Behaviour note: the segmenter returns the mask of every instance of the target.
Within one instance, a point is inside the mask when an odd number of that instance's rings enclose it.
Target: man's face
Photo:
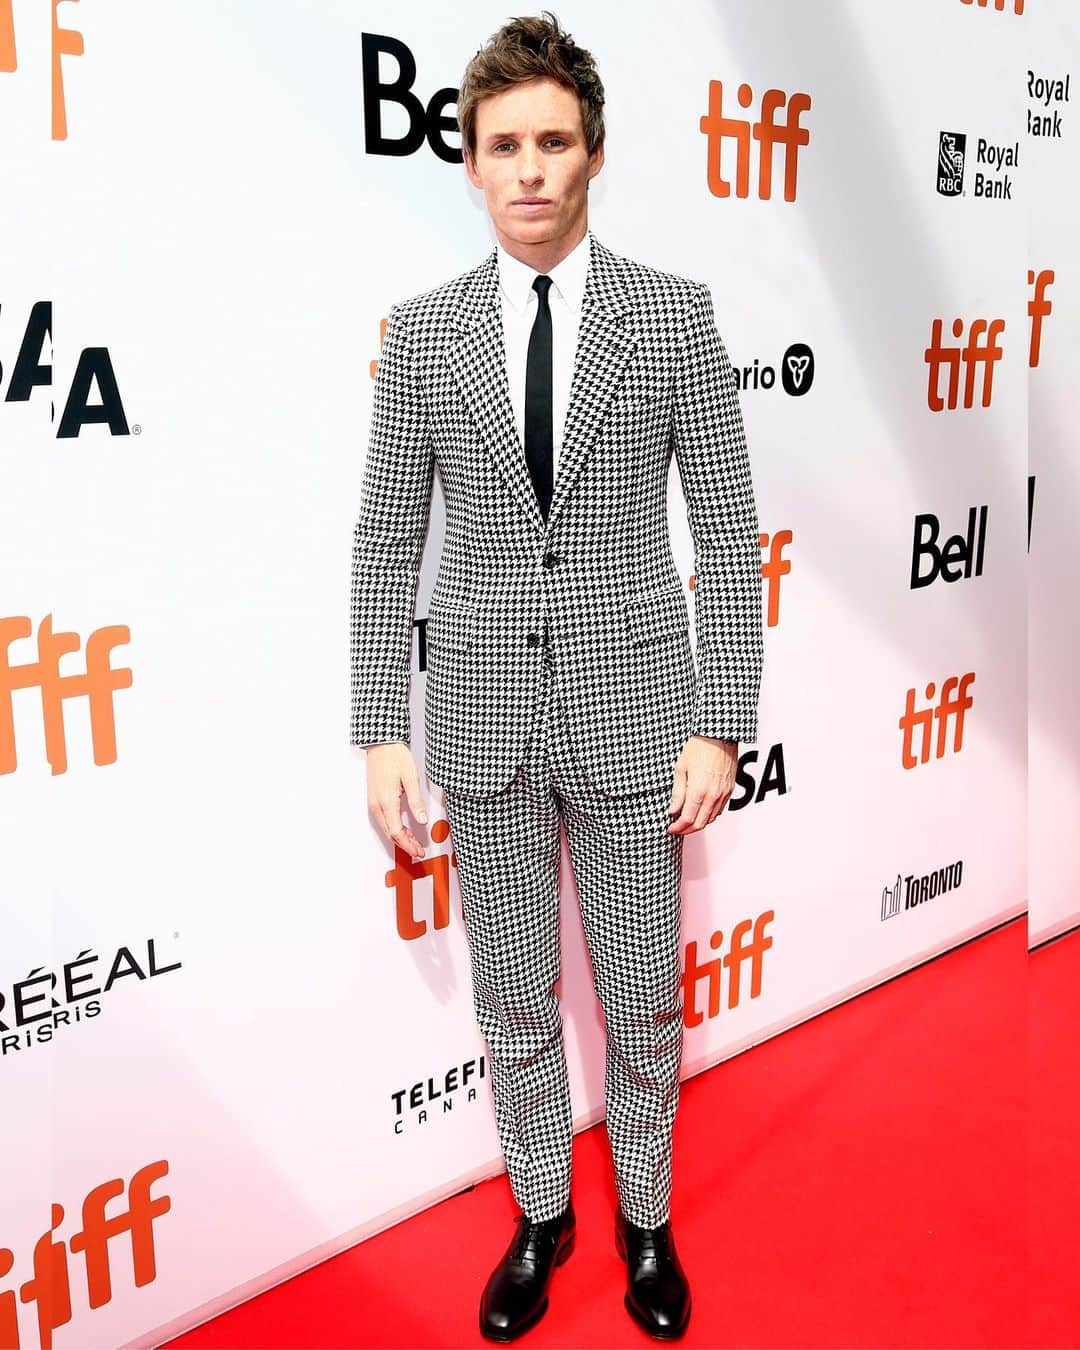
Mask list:
[[[545,76],[486,97],[476,108],[476,161],[464,150],[465,169],[474,187],[482,188],[497,237],[505,247],[508,239],[522,245],[548,243],[566,236],[577,239],[582,233],[587,219],[587,181],[599,171],[604,157],[602,144],[589,156],[586,150],[580,102],[576,93]],[[528,204],[528,198],[541,199],[537,204]]]

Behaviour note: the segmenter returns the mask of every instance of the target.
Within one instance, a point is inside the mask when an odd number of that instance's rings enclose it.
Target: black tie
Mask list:
[[[552,334],[548,292],[553,280],[551,276],[540,274],[534,279],[533,288],[538,294],[537,313],[531,330],[527,358],[524,422],[524,445],[526,460],[543,519],[547,521],[553,488]]]

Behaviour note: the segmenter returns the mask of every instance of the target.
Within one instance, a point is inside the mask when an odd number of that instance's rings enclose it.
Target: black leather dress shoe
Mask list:
[[[643,1228],[628,1223],[620,1209],[616,1215],[616,1247],[627,1266],[627,1291],[624,1297],[625,1306],[635,1321],[653,1337],[673,1340],[684,1332],[689,1321],[691,1302],[689,1286],[675,1247],[670,1220],[657,1227]]]
[[[573,1251],[576,1225],[573,1209],[571,1204],[562,1214],[550,1220],[533,1221],[523,1212],[517,1216],[517,1230],[502,1259],[489,1277],[481,1298],[479,1319],[481,1333],[489,1339],[506,1342],[514,1339],[535,1324],[547,1310],[549,1286],[555,1266],[563,1264]]]

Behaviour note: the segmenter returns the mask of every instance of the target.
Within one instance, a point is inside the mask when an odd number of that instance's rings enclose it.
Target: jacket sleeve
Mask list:
[[[748,451],[735,380],[726,349],[717,330],[709,287],[695,282],[683,331],[675,382],[673,441],[693,539],[695,567],[694,610],[698,677],[692,734],[751,743],[757,737],[757,705],[763,665],[762,591],[759,533]]]
[[[415,365],[409,329],[396,304],[390,310],[374,382],[373,403],[359,512],[353,536],[350,609],[350,673],[351,695],[350,743],[355,745],[410,739],[410,690],[413,621],[422,555],[430,511],[434,461],[427,408]]]

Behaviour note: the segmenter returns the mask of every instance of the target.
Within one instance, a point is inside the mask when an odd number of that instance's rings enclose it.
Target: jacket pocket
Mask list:
[[[478,627],[478,607],[440,601],[429,603],[426,630],[426,643],[432,652],[452,651],[466,652],[475,645]]]
[[[689,631],[689,613],[685,597],[680,587],[665,586],[657,589],[634,594],[624,599],[622,609],[625,629],[632,645],[639,646]]]

